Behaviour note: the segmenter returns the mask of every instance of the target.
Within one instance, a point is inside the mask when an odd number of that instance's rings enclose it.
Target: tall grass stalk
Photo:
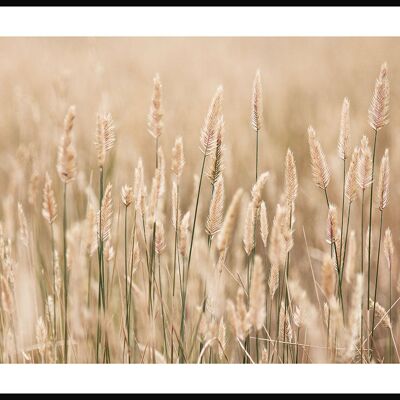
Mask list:
[[[367,298],[370,299],[370,285],[371,263],[371,251],[372,229],[372,213],[373,197],[374,175],[375,162],[376,150],[378,130],[376,128],[374,131],[374,141],[372,157],[372,170],[370,190],[369,218],[369,222],[368,224],[369,228],[368,235],[368,265],[367,280],[368,278],[367,285]],[[370,309],[369,300],[366,308],[369,310]]]
[[[343,235],[344,219],[345,199],[345,192],[346,172],[346,160],[344,157],[343,162],[343,175],[342,196],[341,217],[340,239],[339,254],[339,268],[340,268],[342,257],[343,256],[342,249]]]
[[[362,277],[363,283],[363,288],[365,283],[364,270],[364,205],[365,189],[362,190],[361,207],[361,250],[360,255],[361,261],[361,265],[360,269]],[[363,350],[364,344],[363,335],[364,309],[363,311],[364,305],[364,295],[362,296],[361,307],[361,317],[360,321],[361,327],[360,325],[361,336],[360,347],[361,355],[360,362],[363,363]]]
[[[102,334],[101,331],[101,310],[105,308],[105,299],[104,276],[104,263],[102,231],[103,227],[102,226],[101,210],[104,193],[104,171],[103,166],[100,166],[99,173],[99,207],[98,240],[98,260],[99,274],[98,297],[98,317],[97,326],[96,349],[96,362],[99,363],[99,353]]]
[[[63,200],[63,205],[64,209],[63,214],[63,259],[64,263],[63,276],[64,310],[64,363],[68,363],[68,273],[67,250],[67,196],[67,184],[65,181],[64,185]]]
[[[377,299],[378,283],[379,270],[380,260],[380,255],[381,243],[383,224],[383,210],[381,210],[380,213],[380,227],[379,232],[378,247],[377,254],[376,271],[375,280],[374,299],[374,303],[372,317],[372,327],[374,327],[375,319],[375,308]],[[374,333],[374,329],[372,329],[371,332],[371,342],[373,342]]]

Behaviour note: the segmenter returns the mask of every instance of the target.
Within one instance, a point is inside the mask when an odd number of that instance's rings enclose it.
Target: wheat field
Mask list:
[[[397,203],[400,197],[397,156],[399,137],[400,38],[227,38],[0,38],[0,90],[1,96],[0,119],[0,363],[399,363],[400,327],[399,314],[400,286],[398,261],[399,237]]]

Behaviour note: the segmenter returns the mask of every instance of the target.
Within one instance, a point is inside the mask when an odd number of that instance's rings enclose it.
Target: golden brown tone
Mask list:
[[[97,38],[2,38],[0,46],[5,57],[0,64],[1,111],[0,196],[0,363],[399,363],[400,324],[399,320],[400,286],[398,260],[398,160],[400,113],[396,112],[400,86],[399,39],[269,38]]]

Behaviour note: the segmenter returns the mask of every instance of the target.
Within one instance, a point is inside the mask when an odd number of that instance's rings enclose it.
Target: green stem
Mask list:
[[[194,240],[196,223],[198,210],[200,194],[201,190],[202,181],[207,153],[205,151],[202,163],[201,172],[200,176],[198,189],[196,203],[194,216],[192,233],[191,238],[189,253],[189,255],[187,265],[187,272],[189,273],[191,258],[193,246],[193,242]]]
[[[295,359],[295,363],[298,364],[299,349],[300,333],[300,325],[297,329],[297,337],[296,350]]]
[[[56,342],[57,335],[56,322],[57,321],[56,316],[56,300],[57,296],[56,291],[56,280],[55,259],[55,246],[54,233],[54,229],[53,224],[50,224],[51,234],[51,242],[52,254],[53,274],[53,309],[54,307],[53,316],[53,337]],[[56,358],[55,361],[57,361]]]
[[[350,218],[351,206],[351,202],[349,202],[347,218],[347,222],[345,238],[344,242],[343,253],[341,269],[340,277],[340,281],[339,281],[342,288],[343,277],[345,265],[345,261],[347,248],[348,237]]]
[[[133,323],[133,333],[135,337],[136,321],[134,304],[132,296],[133,274],[133,256],[135,244],[136,226],[136,209],[134,215],[133,227],[132,242],[132,260],[130,268],[130,281],[128,295],[128,324],[129,328],[128,333],[128,341],[129,357],[128,361],[131,362],[130,351],[130,328],[131,314],[131,310],[133,310],[133,315],[132,319]],[[136,347],[134,346],[133,360],[135,358],[135,351]]]
[[[341,217],[341,227],[340,238],[339,257],[339,261],[343,260],[342,259],[342,246],[343,234],[344,214],[345,194],[345,190],[346,170],[346,159],[344,159],[343,162],[343,179],[342,198]]]
[[[273,298],[271,298],[270,305],[271,303],[270,308],[269,318],[268,327],[269,331],[271,334],[272,336],[272,312],[274,304],[273,303]],[[268,359],[270,359],[270,354],[272,342],[267,342],[268,354]]]
[[[182,256],[182,277],[181,275],[182,283],[182,295],[181,293],[182,301],[181,299],[182,305],[181,313],[180,330],[180,335],[179,352],[178,350],[179,356],[179,362],[182,363],[184,362],[184,350],[182,346],[183,346],[185,333],[185,327],[186,305],[186,291],[185,286],[186,288],[185,277],[184,273],[185,263],[184,256]]]
[[[336,243],[335,241],[332,245],[334,251],[337,269],[338,278],[340,279],[340,266],[338,254],[337,249]],[[342,310],[343,320],[344,318],[344,310],[343,297],[341,287],[342,286],[338,285],[339,296]],[[328,209],[329,211],[330,205],[327,190],[325,187],[324,191]]]
[[[179,214],[178,216],[179,210],[179,185],[177,181],[177,194],[175,216],[175,230],[174,247],[174,251],[173,272],[173,289],[172,294],[173,292],[173,298],[175,295],[176,275],[176,267],[177,255],[178,235],[178,226]]]
[[[126,317],[125,321],[126,327],[126,333],[127,337],[126,340],[128,348],[128,359],[130,362],[130,358],[129,335],[129,311],[128,284],[128,265],[127,242],[127,212],[128,208],[129,207],[125,206],[124,223],[124,261],[125,283],[125,295]]]
[[[154,221],[152,231],[151,249],[150,258],[150,278],[149,282],[150,286],[149,287],[150,310],[152,310],[152,308],[154,301],[154,297],[155,275],[155,263],[156,265],[155,258],[155,249],[156,227],[156,219],[154,215]]]
[[[155,149],[155,167],[157,170],[158,166],[158,142],[159,138],[157,137],[156,136],[155,144],[156,148]]]
[[[67,205],[66,201],[67,195],[67,183],[64,183],[64,202],[63,225],[63,238],[64,260],[64,272],[63,276],[64,282],[64,363],[68,363],[68,313],[68,274],[67,267],[68,269],[67,262],[67,243],[66,239],[67,225]]]
[[[361,211],[361,271],[363,283],[363,289],[364,287],[364,205],[365,189],[362,190]],[[361,309],[361,324],[360,329],[361,327],[360,333],[361,337],[360,346],[361,355],[360,362],[363,363],[363,317],[364,299],[364,295],[362,296]]]
[[[390,324],[392,327],[392,267],[393,266],[389,265],[389,318]],[[391,363],[393,362],[392,357],[392,346],[393,346],[391,338],[389,338],[389,362]]]
[[[158,255],[158,266],[159,280],[160,298],[162,317],[163,334],[164,344],[164,348],[166,355],[166,359],[168,359],[168,351],[166,335],[165,315],[164,312],[163,296],[162,287],[161,267],[161,257],[159,253]]]
[[[258,179],[258,165],[259,149],[259,131],[257,128],[256,133],[256,183]]]
[[[379,267],[380,257],[381,240],[383,223],[383,210],[381,210],[380,215],[380,226],[379,237],[378,246],[377,263],[375,279],[374,301],[372,320],[371,338],[373,339],[374,335],[374,331],[373,327],[376,325],[374,324],[375,318],[375,312],[377,296],[378,282]]]
[[[97,326],[96,349],[96,363],[100,362],[99,361],[99,349],[101,338],[100,315],[102,304],[104,308],[104,295],[103,297],[104,289],[104,284],[103,279],[104,279],[102,266],[103,250],[102,232],[101,215],[100,216],[99,220],[98,245],[98,256],[99,274],[98,297],[98,317]],[[104,171],[102,166],[100,166],[99,171],[99,212],[101,213],[101,209],[103,197],[103,190],[104,192],[103,183],[103,179]]]
[[[370,283],[371,261],[371,246],[372,224],[372,210],[373,196],[374,174],[374,170],[376,150],[377,136],[378,131],[376,130],[375,129],[374,140],[373,152],[372,167],[372,179],[370,193],[370,199],[369,218],[369,222],[368,245],[368,287],[367,292],[368,300],[370,297]],[[369,299],[368,301],[367,307],[369,311]]]

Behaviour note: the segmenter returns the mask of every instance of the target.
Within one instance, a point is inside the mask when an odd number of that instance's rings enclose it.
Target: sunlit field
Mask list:
[[[396,363],[400,361],[400,288],[398,260],[400,218],[396,209],[400,196],[398,151],[400,136],[400,38],[0,38],[0,256],[0,363]]]

